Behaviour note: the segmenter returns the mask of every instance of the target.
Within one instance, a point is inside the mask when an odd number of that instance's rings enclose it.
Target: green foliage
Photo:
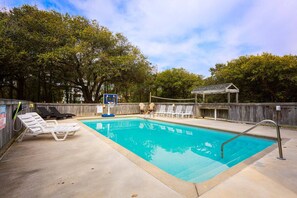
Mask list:
[[[170,98],[190,98],[194,96],[192,94],[191,96],[191,91],[195,88],[202,85],[203,81],[202,76],[191,73],[182,68],[174,68],[172,69],[166,70],[160,73],[158,73],[155,81],[155,85],[157,89],[157,95],[160,96]]]
[[[282,56],[277,56],[267,53],[263,53],[262,55],[252,56],[242,56],[229,62],[226,64],[218,64],[213,68],[210,69],[212,76],[206,80],[207,84],[223,83],[230,82],[234,83],[240,90],[240,102],[293,102],[297,100],[297,56],[290,55]]]
[[[36,7],[26,6],[19,8],[15,8],[8,12],[2,12],[0,21],[1,25],[0,38],[2,44],[0,47],[0,56],[1,74],[1,83],[0,88],[9,89],[9,95],[5,96],[11,98],[26,99],[36,101],[50,100],[55,97],[60,100],[62,96],[52,96],[59,90],[51,90],[52,85],[48,82],[51,77],[50,72],[52,68],[40,62],[40,58],[45,53],[60,45],[63,45],[63,41],[58,39],[61,33],[62,16],[58,13],[54,12],[39,11]]]
[[[115,91],[121,95],[125,94],[126,90],[105,88],[112,87],[116,84],[125,87],[132,83],[143,83],[151,73],[152,68],[147,60],[136,47],[131,44],[123,35],[113,33],[106,28],[98,25],[97,21],[90,21],[83,17],[65,15],[52,11],[43,11],[39,10],[35,7],[25,5],[19,8],[15,8],[8,12],[1,12],[0,19],[0,40],[2,44],[0,47],[0,63],[1,67],[0,78],[0,86],[2,97],[25,99],[35,101],[43,101],[50,102],[61,101],[64,92],[68,96],[71,92],[82,93],[85,102],[99,102],[104,92],[111,91]]]

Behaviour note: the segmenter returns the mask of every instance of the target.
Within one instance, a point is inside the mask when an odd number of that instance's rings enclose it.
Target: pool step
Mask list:
[[[184,170],[177,174],[176,175],[175,173],[176,177],[187,180],[191,180],[190,181],[197,177],[197,174],[199,179],[200,177],[200,176],[211,171],[212,170],[220,168],[218,167],[222,167],[225,165],[219,164],[219,162],[207,160],[203,160],[202,163],[198,163],[192,166],[191,167]],[[227,168],[223,168],[224,171]],[[196,175],[196,177],[192,177],[195,175]]]
[[[249,157],[254,153],[253,150],[256,147],[250,147],[251,152],[246,153],[247,151],[243,149],[239,149],[236,147],[237,143],[234,144],[235,148],[227,150],[226,148],[225,152],[227,153],[231,153],[224,159],[218,161],[220,162],[214,161],[209,160],[211,159],[205,160],[201,160],[201,162],[194,165],[189,168],[182,171],[175,175],[179,178],[187,180],[194,181],[205,180],[202,178],[206,178],[213,177],[219,173],[223,172],[224,171],[241,161],[245,160],[247,155]],[[260,146],[255,149],[258,150],[262,150]],[[196,176],[191,178],[191,175],[196,175]],[[243,144],[238,143],[238,145],[242,145]],[[227,162],[228,159],[232,159],[228,161]],[[245,146],[248,147],[249,145]]]

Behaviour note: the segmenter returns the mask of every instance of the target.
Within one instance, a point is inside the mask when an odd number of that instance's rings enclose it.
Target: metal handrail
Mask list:
[[[221,158],[224,158],[224,146],[234,140],[250,131],[255,128],[259,125],[263,123],[271,123],[275,125],[276,127],[277,139],[278,143],[279,155],[278,159],[286,160],[283,157],[281,141],[281,138],[279,126],[277,123],[272,120],[263,120],[259,122],[254,126],[246,130],[234,137],[228,140],[223,143],[222,142],[221,149]]]

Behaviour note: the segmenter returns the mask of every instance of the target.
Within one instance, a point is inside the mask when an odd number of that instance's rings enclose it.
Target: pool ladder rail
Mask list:
[[[281,141],[280,128],[278,124],[275,121],[271,120],[263,120],[257,123],[257,124],[246,130],[234,137],[228,140],[223,143],[222,142],[221,149],[221,157],[223,160],[224,156],[224,146],[232,141],[245,134],[252,130],[261,124],[266,123],[271,123],[276,126],[277,139],[278,145],[279,155],[278,159],[283,160],[285,160],[285,158],[283,158],[282,146]]]

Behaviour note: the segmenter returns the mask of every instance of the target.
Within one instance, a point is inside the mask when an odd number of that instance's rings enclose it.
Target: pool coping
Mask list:
[[[118,152],[126,157],[131,161],[157,179],[172,189],[184,196],[189,197],[195,197],[200,196],[214,187],[227,179],[232,176],[236,174],[251,164],[260,159],[272,151],[277,148],[277,144],[273,144],[260,152],[254,155],[223,172],[208,180],[200,183],[196,183],[188,182],[173,176],[154,165],[138,156],[132,152],[115,142],[87,126],[81,122],[80,125],[85,129],[93,134],[101,140],[110,146]],[[242,132],[232,131],[228,131],[212,127],[208,127],[183,123],[168,121],[153,118],[148,118],[148,119],[165,122],[190,126],[195,127],[199,127],[218,130],[224,132],[229,132],[238,134]],[[248,134],[246,135],[257,137],[276,140],[277,139],[269,136],[258,135],[254,134]],[[93,118],[77,118],[78,121],[87,120],[96,120],[105,119],[107,118],[95,117],[97,118],[91,117]],[[143,117],[137,116],[118,116],[115,118],[139,118],[144,119]],[[288,138],[283,138],[281,142],[285,142],[289,140]],[[111,117],[106,119],[112,119]]]

